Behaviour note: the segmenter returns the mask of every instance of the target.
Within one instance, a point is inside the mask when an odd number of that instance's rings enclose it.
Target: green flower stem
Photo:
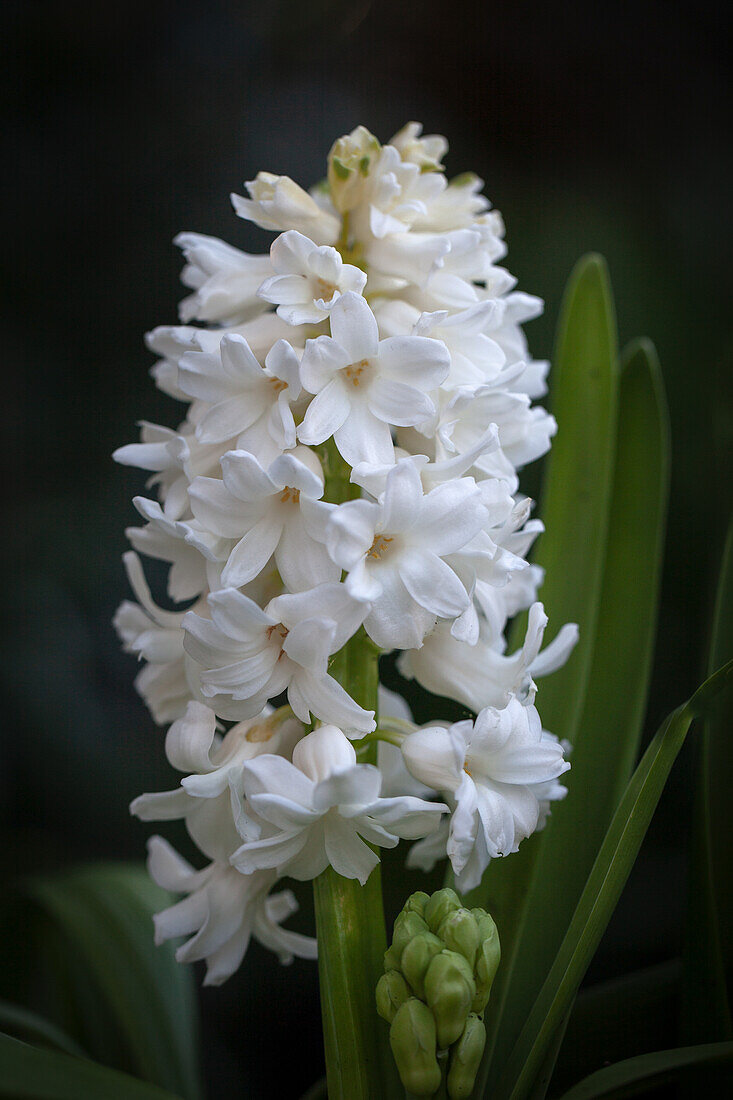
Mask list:
[[[402,1096],[388,1043],[388,1034],[375,1010],[375,986],[382,972],[386,942],[380,870],[377,865],[363,888],[357,881],[344,878],[329,868],[314,881],[314,896],[319,952],[319,977],[329,1100],[372,1100],[377,1097],[387,1100]],[[377,712],[378,650],[361,628],[331,660],[329,671],[361,706]],[[350,469],[330,441],[319,449],[326,482],[325,500],[337,503],[359,496],[359,488],[349,482]],[[358,755],[361,762],[376,763],[377,743],[369,742]]]

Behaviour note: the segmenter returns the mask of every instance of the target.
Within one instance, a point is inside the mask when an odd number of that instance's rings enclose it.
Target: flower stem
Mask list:
[[[388,1031],[375,1011],[375,986],[383,970],[383,956],[386,946],[380,867],[374,868],[365,886],[339,875],[330,867],[313,882],[319,953],[319,977],[329,1100],[374,1100],[375,1096],[389,1100],[402,1095],[388,1042]],[[360,706],[377,711],[378,650],[361,628],[332,659],[329,670]],[[350,469],[330,442],[319,449],[326,480],[325,499],[337,503],[359,495],[359,488],[349,482]],[[375,763],[377,744],[369,744],[360,755],[360,762]]]

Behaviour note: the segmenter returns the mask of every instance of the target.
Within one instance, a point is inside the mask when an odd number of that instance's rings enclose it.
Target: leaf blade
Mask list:
[[[63,1053],[37,1049],[7,1035],[0,1034],[0,1097],[9,1100],[78,1100],[83,1097],[87,1100],[181,1100],[172,1093],[97,1063]]]
[[[565,778],[569,796],[555,808],[538,848],[526,911],[542,914],[542,920],[525,924],[518,948],[520,955],[497,1051],[508,1052],[558,950],[637,755],[647,699],[655,636],[669,479],[669,433],[667,412],[658,360],[652,342],[639,339],[625,353],[620,385],[618,431],[609,527],[596,633],[592,650],[585,701],[571,756],[572,768]]]
[[[27,896],[43,911],[69,947],[72,957],[83,959],[87,975],[103,1002],[129,1053],[133,1071],[145,1079],[194,1100],[200,1095],[195,1020],[191,975],[175,963],[172,947],[156,948],[153,942],[152,913],[166,904],[167,895],[154,886],[142,868],[106,865],[78,868],[62,875],[30,880],[26,887]]]
[[[604,1068],[586,1078],[563,1095],[562,1100],[618,1100],[675,1080],[683,1071],[708,1065],[720,1065],[733,1061],[733,1042],[712,1043],[655,1052],[638,1056]]]

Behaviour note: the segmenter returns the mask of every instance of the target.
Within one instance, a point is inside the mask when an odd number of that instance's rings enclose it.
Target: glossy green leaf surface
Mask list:
[[[175,1094],[94,1062],[57,1052],[39,1049],[0,1033],[0,1097],[4,1100],[177,1100]]]
[[[564,778],[569,792],[567,798],[553,808],[552,818],[540,841],[526,911],[543,917],[525,923],[498,1052],[507,1052],[519,1030],[562,941],[618,801],[628,781],[636,759],[646,706],[655,635],[669,477],[669,437],[667,411],[657,357],[649,340],[635,342],[625,354],[620,384],[618,431],[609,524],[598,619],[584,705],[570,757],[572,768]],[[538,704],[546,728],[553,729],[545,714],[544,685],[539,685]]]
[[[687,702],[669,715],[656,734],[633,775],[615,813],[562,944],[503,1071],[495,1096],[523,1100],[529,1095],[546,1056],[548,1047],[572,1000],[595,952],[632,867],[669,773],[693,719],[704,711],[712,699],[732,679],[733,665],[731,661],[709,678]]]
[[[170,903],[170,897],[151,882],[143,868],[120,865],[81,868],[58,876],[39,877],[28,882],[26,892],[33,903],[40,908],[58,945],[54,952],[67,967],[60,966],[59,979],[67,984],[72,1013],[91,1029],[85,1047],[93,1057],[103,1058],[108,1052],[101,1046],[112,1032],[126,1056],[114,1063],[132,1071],[134,1075],[193,1100],[200,1095],[195,1007],[191,972],[175,962],[172,946],[156,947],[153,941],[152,914]],[[99,1037],[100,1049],[95,1048],[95,1035]]]
[[[592,655],[606,549],[616,435],[619,370],[614,306],[608,274],[603,258],[592,254],[580,260],[570,277],[561,310],[551,380],[551,406],[559,427],[546,467],[540,512],[547,531],[539,539],[534,560],[547,571],[541,594],[550,622],[550,637],[567,621],[580,624],[580,640],[566,666],[539,684],[538,703],[545,727],[574,742],[581,714]],[[521,985],[515,979],[517,949],[527,910],[528,889],[543,836],[537,833],[511,858],[492,862],[481,885],[470,894],[467,904],[482,906],[492,913],[501,933],[503,957],[492,996],[493,1011],[487,1019],[488,1035],[486,1053],[479,1077],[477,1096],[483,1089],[494,1044],[498,1056],[529,1006],[514,995]],[[524,623],[520,620],[513,631],[513,648],[520,643]]]
[[[733,715],[733,691],[727,689],[714,703],[703,729],[693,821],[688,892],[688,906],[681,1007],[681,1040],[691,1043],[730,1040],[733,1034],[726,982],[726,963],[733,961],[733,901],[733,805],[730,798],[729,779],[733,765],[733,746],[731,742],[731,719]],[[733,653],[733,526],[731,522],[722,560],[712,627],[708,668],[718,665]]]
[[[692,1046],[650,1053],[626,1060],[604,1068],[586,1078],[563,1095],[562,1100],[619,1100],[646,1092],[660,1085],[673,1082],[691,1071],[696,1071],[696,1077],[705,1066],[730,1064],[733,1060],[733,1042],[716,1043]]]

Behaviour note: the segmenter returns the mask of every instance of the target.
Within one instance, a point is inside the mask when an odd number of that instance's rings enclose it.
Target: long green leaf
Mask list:
[[[729,783],[733,761],[731,718],[733,714],[733,692],[727,691],[716,700],[703,730],[694,813],[688,892],[688,905],[681,1006],[681,1037],[683,1041],[699,1043],[733,1038],[733,1029],[725,976],[725,962],[733,960],[733,915],[731,897],[733,890],[733,805],[730,798]],[[708,668],[715,667],[733,652],[733,525],[732,521],[723,555],[711,639]]]
[[[650,341],[638,340],[626,352],[621,376],[617,441],[609,526],[598,620],[584,706],[571,757],[572,767],[566,778],[569,796],[554,808],[552,818],[539,847],[526,911],[542,917],[525,923],[497,1056],[509,1052],[558,950],[615,809],[636,761],[647,697],[655,635],[669,476],[669,435],[666,405],[657,357]],[[544,697],[544,685],[538,694],[540,711],[546,724]]]
[[[0,1034],[0,1099],[5,1100],[177,1100],[175,1094],[94,1062],[61,1053],[37,1049],[7,1035]]]
[[[85,1056],[83,1051],[74,1040],[64,1033],[57,1025],[34,1012],[22,1007],[0,999],[0,1032],[22,1041],[49,1048],[79,1057]]]
[[[618,373],[615,315],[608,273],[603,258],[590,254],[579,261],[570,278],[561,309],[552,378],[552,409],[558,422],[558,434],[547,462],[540,509],[547,531],[539,540],[535,561],[547,571],[541,595],[554,629],[569,621],[580,625],[580,641],[566,666],[541,684],[538,700],[545,727],[575,742],[590,669],[605,555],[616,437]],[[541,833],[529,839],[511,859],[493,861],[479,888],[471,893],[468,904],[482,906],[493,913],[501,935],[503,956],[492,995],[492,1009],[487,1019],[488,1045],[477,1083],[476,1095],[482,1094],[494,1045],[497,1052],[511,1045],[505,1034],[514,1034],[525,1010],[519,998],[506,999],[520,987],[514,976],[519,942],[526,914],[529,885],[543,838]],[[523,628],[520,621],[514,632],[515,644]]]
[[[152,884],[141,867],[111,866],[81,868],[60,876],[33,879],[27,884],[27,894],[44,914],[63,943],[58,954],[65,961],[73,960],[72,999],[84,998],[77,1011],[82,1018],[101,1004],[104,1017],[98,1035],[110,1031],[119,1037],[126,1055],[120,1066],[149,1081],[194,1100],[200,1095],[194,998],[190,973],[175,963],[172,947],[156,948],[153,942],[152,914],[170,902],[168,896]],[[104,1047],[97,1051],[92,1040],[87,1046],[92,1056],[103,1057],[109,1052]]]
[[[611,823],[559,951],[508,1060],[494,1096],[522,1100],[527,1097],[543,1063],[549,1043],[576,993],[583,976],[596,950],[632,867],[670,770],[693,719],[704,711],[712,698],[730,681],[733,671],[733,659],[706,681],[691,698],[668,717],[657,732],[630,781]]]
[[[721,1042],[660,1051],[638,1056],[604,1068],[586,1078],[563,1095],[562,1100],[618,1100],[651,1090],[659,1085],[672,1082],[691,1069],[695,1069],[697,1075],[706,1066],[721,1065],[733,1062],[733,1042]]]

